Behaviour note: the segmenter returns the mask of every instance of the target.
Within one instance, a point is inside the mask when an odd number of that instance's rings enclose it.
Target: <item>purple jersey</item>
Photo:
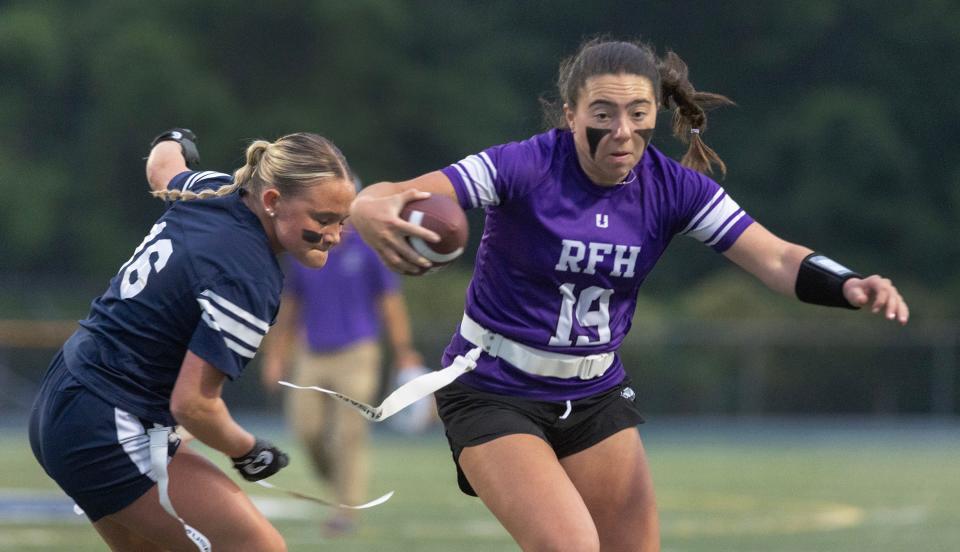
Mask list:
[[[398,289],[397,277],[382,264],[373,250],[366,245],[355,231],[349,229],[344,231],[341,243],[330,251],[326,265],[320,270],[306,267],[293,260],[288,265],[284,292],[297,296],[301,305],[301,319],[310,349],[319,353],[335,351],[361,340],[378,338],[380,328],[379,300],[384,294]]]
[[[453,184],[462,208],[486,208],[485,227],[466,299],[465,312],[482,326],[522,344],[546,351],[580,356],[617,350],[630,328],[639,288],[675,234],[686,234],[721,252],[729,248],[753,221],[715,181],[674,161],[651,146],[621,185],[606,187],[594,184],[580,168],[570,131],[553,130],[522,141],[492,147],[441,170]],[[481,390],[541,400],[577,399],[609,389],[622,379],[625,371],[618,357],[602,377],[590,380],[543,377],[522,372],[502,360],[482,354],[477,369],[462,376],[459,381]],[[443,364],[448,366],[454,357],[474,347],[457,332],[445,352]]]

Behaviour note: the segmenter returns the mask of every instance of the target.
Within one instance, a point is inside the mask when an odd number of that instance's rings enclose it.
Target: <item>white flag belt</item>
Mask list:
[[[394,494],[393,490],[380,497],[366,503],[359,505],[348,505],[330,501],[317,497],[290,490],[276,486],[264,480],[260,480],[255,483],[265,488],[283,492],[291,496],[321,504],[325,506],[331,506],[346,509],[358,510],[371,508],[387,502]]]
[[[312,390],[323,393],[348,404],[369,420],[379,422],[388,418],[397,412],[452,382],[460,376],[476,367],[476,360],[482,351],[478,346],[463,355],[457,356],[451,365],[438,371],[430,372],[413,379],[398,388],[385,398],[379,406],[373,406],[356,400],[340,393],[315,386],[301,386],[285,381],[278,381],[279,384],[296,389],[305,390]]]
[[[587,380],[602,376],[615,360],[615,352],[609,352],[583,356],[570,355],[539,350],[517,342],[484,328],[465,313],[460,326],[460,334],[471,343],[479,347],[490,356],[501,358],[519,370],[535,375],[567,379],[576,378]]]
[[[167,466],[169,455],[169,443],[170,427],[164,427],[147,429],[150,441],[150,456],[152,472],[157,483],[158,487],[159,500],[163,508],[183,525],[185,533],[200,551],[208,552],[212,550],[210,542],[202,533],[184,522],[176,512],[170,500],[168,491],[169,481]]]

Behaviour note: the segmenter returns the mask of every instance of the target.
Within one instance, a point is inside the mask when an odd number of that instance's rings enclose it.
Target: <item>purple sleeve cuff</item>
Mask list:
[[[743,216],[738,219],[726,232],[721,239],[711,246],[717,253],[722,253],[731,247],[737,240],[740,236],[754,221],[751,216],[743,212]]]
[[[465,209],[471,209],[476,207],[473,202],[460,173],[453,165],[452,164],[440,170],[449,179],[453,186],[457,196],[458,202],[461,208]]]

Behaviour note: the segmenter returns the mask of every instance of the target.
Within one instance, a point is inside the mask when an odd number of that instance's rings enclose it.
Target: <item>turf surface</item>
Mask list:
[[[642,430],[655,479],[661,516],[664,552],[808,552],[813,551],[932,552],[960,550],[960,420],[778,419],[652,419]],[[492,552],[518,549],[479,501],[459,494],[443,436],[438,432],[415,438],[403,438],[383,430],[374,434],[375,452],[370,498],[395,489],[394,499],[368,512],[355,535],[326,540],[318,528],[329,510],[243,483],[286,538],[291,551],[423,551]],[[89,525],[69,511],[70,504],[37,466],[29,451],[24,431],[8,420],[0,436],[0,551],[90,551],[106,549]],[[278,485],[327,496],[327,491],[309,477],[302,454],[283,438],[283,429],[276,421],[251,419],[248,423],[261,425],[261,431],[292,449],[294,463],[273,480]],[[227,463],[212,453],[213,460],[226,469]]]

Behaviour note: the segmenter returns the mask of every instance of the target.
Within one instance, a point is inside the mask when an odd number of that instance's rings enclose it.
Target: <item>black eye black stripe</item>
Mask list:
[[[586,129],[586,135],[590,149],[591,158],[595,158],[597,147],[602,138],[611,132],[611,129],[601,129],[587,126]]]
[[[591,127],[586,127],[586,135],[590,149],[591,158],[595,158],[597,149],[600,141],[613,130],[609,129],[602,129]],[[633,131],[642,138],[644,149],[649,144],[654,132],[653,128],[647,129],[638,129]]]
[[[302,230],[302,239],[309,243],[318,243],[322,241],[323,237],[321,234],[308,230]]]

